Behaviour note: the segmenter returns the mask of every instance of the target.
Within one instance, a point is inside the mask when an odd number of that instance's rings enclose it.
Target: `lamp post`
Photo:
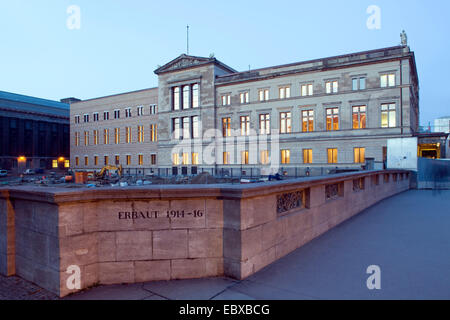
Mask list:
[[[25,156],[20,156],[17,158],[18,164],[18,174],[22,175],[26,166],[26,162],[27,160]]]

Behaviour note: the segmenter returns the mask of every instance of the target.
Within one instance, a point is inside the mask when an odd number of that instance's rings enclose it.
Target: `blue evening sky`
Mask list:
[[[450,73],[448,59],[450,48],[450,2],[445,0],[422,1],[416,0],[328,0],[316,1],[312,0],[204,1],[72,0],[8,0],[0,0],[0,55],[0,90],[57,100],[71,96],[85,99],[157,86],[157,79],[154,70],[186,51],[186,24],[190,25],[190,54],[204,56],[214,53],[216,58],[240,71],[257,68],[397,45],[401,42],[399,35],[402,29],[406,30],[411,48],[416,54],[420,83],[421,124],[425,125],[434,118],[450,114],[450,88],[447,80]],[[365,11],[372,4],[381,8],[381,30],[370,30],[365,26],[369,15]],[[81,30],[70,30],[65,26],[69,15],[66,11],[70,5],[78,5],[81,10]]]

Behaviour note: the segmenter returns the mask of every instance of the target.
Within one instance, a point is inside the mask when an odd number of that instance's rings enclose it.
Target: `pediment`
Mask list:
[[[208,58],[189,56],[184,54],[182,55],[163,66],[154,71],[157,74],[188,68],[195,66],[213,62],[216,60],[213,58]]]

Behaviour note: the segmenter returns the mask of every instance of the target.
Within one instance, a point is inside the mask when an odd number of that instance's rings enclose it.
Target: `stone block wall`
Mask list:
[[[63,297],[78,290],[69,288],[67,281],[72,274],[67,272],[70,266],[77,266],[81,273],[81,290],[99,284],[113,284],[223,276],[244,279],[284,256],[382,199],[409,189],[410,174],[403,171],[376,171],[309,179],[285,181],[259,185],[165,186],[120,189],[116,188],[71,190],[50,188],[43,192],[41,188],[17,188],[0,191],[0,273],[7,275],[15,274]]]

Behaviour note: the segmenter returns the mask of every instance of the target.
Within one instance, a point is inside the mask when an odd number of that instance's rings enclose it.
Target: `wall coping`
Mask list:
[[[346,173],[327,176],[302,178],[267,183],[235,185],[225,184],[197,185],[160,185],[118,188],[120,187],[105,187],[100,189],[86,188],[68,189],[59,187],[49,187],[45,189],[41,187],[27,186],[23,186],[4,188],[0,188],[0,199],[20,199],[55,204],[71,202],[88,202],[102,200],[155,200],[178,199],[201,198],[240,199],[257,197],[309,188],[320,185],[331,184],[359,178],[388,173],[392,174],[399,173],[407,173],[410,171],[404,170],[376,170],[353,173]]]

